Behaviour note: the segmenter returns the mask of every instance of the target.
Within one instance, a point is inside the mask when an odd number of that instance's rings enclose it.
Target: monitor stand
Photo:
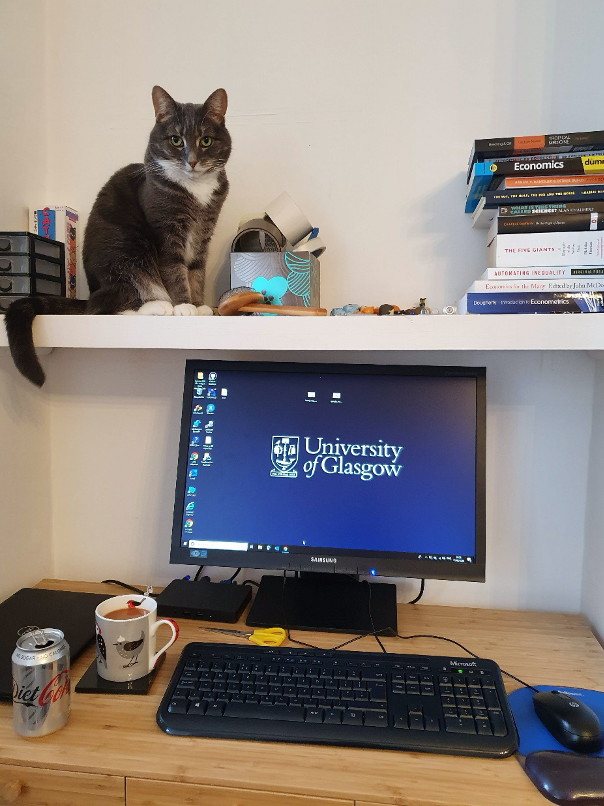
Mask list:
[[[376,632],[386,635],[397,632],[397,615],[396,588],[394,584],[361,582],[350,576],[342,574],[302,572],[301,577],[289,577],[264,575],[246,620],[247,625],[255,627],[272,627],[279,626],[293,629],[361,634]]]

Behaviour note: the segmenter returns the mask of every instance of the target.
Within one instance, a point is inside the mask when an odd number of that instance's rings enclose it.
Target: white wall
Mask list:
[[[604,645],[604,510],[602,504],[602,491],[604,487],[604,363],[598,360],[595,381],[595,397],[591,445],[591,458],[589,470],[588,501],[584,561],[584,573],[581,610],[587,615]]]
[[[97,191],[115,169],[141,159],[153,120],[150,90],[158,82],[181,101],[202,101],[215,87],[225,86],[231,98],[227,120],[235,144],[228,170],[232,188],[218,226],[210,257],[209,302],[229,285],[223,265],[238,222],[286,189],[319,228],[329,248],[322,261],[322,299],[327,308],[348,302],[415,304],[420,294],[436,307],[454,301],[485,267],[483,233],[472,231],[463,210],[465,169],[471,141],[476,137],[601,128],[602,95],[599,32],[604,21],[604,3],[582,0],[580,15],[573,0],[425,0],[421,4],[410,0],[300,0],[296,3],[192,0],[110,0],[100,3],[54,0],[47,22],[47,79],[45,155],[47,201],[72,204],[86,218]],[[57,350],[47,359],[52,457],[52,522],[55,576],[166,581],[177,571],[166,564],[184,353]],[[457,355],[459,363],[488,364],[489,392],[488,584],[429,583],[427,599],[436,602],[572,610],[580,607],[585,507],[591,426],[594,364],[586,355]],[[0,129],[1,170],[12,170],[11,133]],[[29,165],[17,173],[35,200],[39,191]],[[452,356],[401,356],[400,361],[454,361]],[[22,115],[30,115],[37,87],[21,99]],[[10,73],[1,72],[0,92],[13,92]],[[416,583],[401,583],[401,599],[410,596]],[[0,13],[13,15],[16,3],[3,2]],[[0,193],[4,205],[16,211],[18,202]],[[42,0],[30,0],[26,8],[40,10]]]
[[[52,575],[49,467],[49,414],[47,393],[40,393],[16,375],[6,350],[0,350],[0,600],[23,586],[33,584],[41,578]],[[30,194],[41,194],[44,186],[46,162],[45,28],[44,9],[40,4],[18,3],[0,0],[0,169],[0,231],[26,230]]]

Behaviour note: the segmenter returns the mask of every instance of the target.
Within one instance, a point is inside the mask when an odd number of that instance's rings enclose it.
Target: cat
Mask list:
[[[156,122],[151,132],[143,163],[131,164],[116,172],[99,192],[88,219],[83,243],[83,264],[90,291],[87,301],[48,296],[28,297],[13,302],[7,310],[5,321],[11,355],[19,371],[35,385],[42,386],[46,378],[33,346],[32,323],[37,314],[126,314],[187,316],[212,312],[203,305],[205,270],[209,243],[229,188],[225,167],[231,151],[231,138],[225,124],[227,95],[224,89],[214,91],[203,104],[178,103],[161,87],[155,86],[152,91]]]

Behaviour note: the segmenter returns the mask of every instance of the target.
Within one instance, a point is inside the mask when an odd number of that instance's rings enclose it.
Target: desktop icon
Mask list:
[[[205,427],[206,431],[213,428],[214,422],[213,424],[213,420],[209,420],[206,424]]]
[[[206,412],[207,414],[211,414],[214,413],[216,407],[215,404],[211,403],[206,406]]]
[[[212,444],[212,437],[209,435],[205,437],[204,444],[207,446],[211,446]]]
[[[188,474],[189,478],[196,478],[198,474],[198,470],[196,469],[191,469]]]
[[[197,434],[191,437],[190,446],[196,446],[200,444],[200,438]]]
[[[222,388],[221,391],[221,395],[223,398],[227,397],[228,391],[226,388]]]
[[[208,393],[207,394],[208,398],[215,398],[217,397],[216,390],[214,389],[208,389]]]
[[[316,392],[314,391],[308,391],[307,393],[307,397],[310,398],[316,398]]]
[[[190,529],[192,528],[194,523],[193,519],[189,519],[191,518],[185,520],[185,524],[184,525],[186,529]]]
[[[203,380],[204,376],[204,374],[202,371],[198,371],[197,374],[197,379],[199,380]]]
[[[195,502],[189,502],[186,506],[186,511],[188,511],[189,512],[194,511],[195,506]]]
[[[192,496],[196,494],[196,487],[192,486],[188,486],[187,491],[187,495]]]
[[[203,412],[203,406],[199,404],[197,404],[196,406],[195,404],[194,410],[193,408],[194,413],[199,413]]]
[[[204,453],[202,461],[206,462],[211,461],[211,453],[207,451]]]
[[[195,451],[191,453],[189,459],[190,462],[195,462],[199,459],[199,455],[197,451],[196,453]]]
[[[341,393],[339,392],[333,392],[332,395],[332,399],[336,400],[340,400],[341,398]]]
[[[217,375],[218,374],[214,371],[213,371],[209,373],[208,377],[210,381],[216,381]]]
[[[201,424],[201,420],[197,419],[193,421],[193,428],[200,428]]]

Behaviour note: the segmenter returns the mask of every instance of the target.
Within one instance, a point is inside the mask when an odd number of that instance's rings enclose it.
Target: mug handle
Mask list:
[[[179,635],[179,627],[177,623],[171,619],[160,619],[162,620],[157,620],[152,628],[152,634],[155,634],[160,625],[167,624],[172,629],[172,635],[169,641],[154,655],[150,659],[149,666],[150,670],[155,667],[160,657],[177,639]]]

